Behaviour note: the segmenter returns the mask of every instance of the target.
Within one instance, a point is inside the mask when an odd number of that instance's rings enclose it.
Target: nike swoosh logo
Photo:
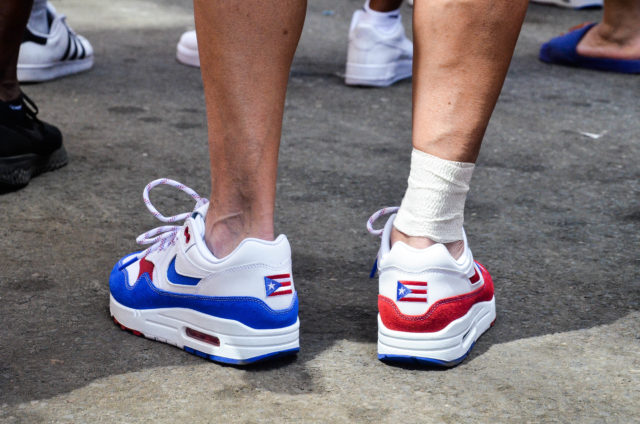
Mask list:
[[[180,274],[176,271],[175,266],[176,257],[174,257],[170,263],[167,272],[167,278],[172,284],[181,285],[189,285],[193,286],[198,284],[201,279],[192,277],[185,276]]]

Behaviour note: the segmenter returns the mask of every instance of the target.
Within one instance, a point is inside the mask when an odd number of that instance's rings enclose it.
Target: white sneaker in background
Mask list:
[[[388,31],[382,31],[366,21],[363,16],[366,12],[358,9],[353,16],[349,32],[349,43],[346,66],[345,81],[346,85],[355,85],[381,87],[388,86],[400,80],[411,77],[412,73],[413,44],[406,36],[400,17],[397,18],[397,23]]]
[[[20,47],[17,74],[19,82],[36,82],[45,81],[88,70],[93,66],[93,48],[87,39],[75,33],[67,24],[65,16],[57,14],[55,8],[47,2],[47,13],[50,23],[50,29],[48,34],[39,32],[27,25],[23,41]]]
[[[196,32],[197,31],[194,30],[183,33],[177,45],[176,57],[179,62],[189,66],[198,67],[200,66],[200,64]]]

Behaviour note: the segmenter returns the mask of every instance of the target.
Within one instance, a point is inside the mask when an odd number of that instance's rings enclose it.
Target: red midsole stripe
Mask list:
[[[273,279],[286,278],[290,278],[290,274],[278,274],[280,275],[267,276],[267,278]]]
[[[408,281],[400,281],[402,284],[407,285],[423,286],[427,286],[429,284],[426,282]]]
[[[186,332],[187,336],[188,336],[206,343],[211,344],[215,346],[220,346],[220,342],[219,338],[211,335],[200,332],[191,328],[187,327]]]
[[[403,298],[398,300],[399,301],[416,302],[427,302],[427,299],[425,298]]]
[[[287,290],[285,291],[275,292],[270,295],[271,296],[284,295],[288,294],[292,294],[292,290]]]

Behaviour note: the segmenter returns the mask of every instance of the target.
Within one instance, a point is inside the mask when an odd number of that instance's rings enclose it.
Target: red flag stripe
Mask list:
[[[281,274],[277,275],[267,276],[267,278],[274,279],[290,278],[290,274]]]
[[[280,285],[284,287],[291,286],[291,282],[289,281],[285,282],[281,282]]]
[[[428,299],[424,298],[415,298],[405,297],[398,300],[398,301],[417,302],[422,302],[426,303]]]
[[[409,281],[400,281],[403,285],[407,285],[422,286],[427,286],[428,284],[427,282]]]
[[[288,290],[284,291],[279,291],[273,292],[270,296],[284,295],[288,294],[292,294],[292,290]]]
[[[427,290],[412,289],[410,294],[427,294]]]

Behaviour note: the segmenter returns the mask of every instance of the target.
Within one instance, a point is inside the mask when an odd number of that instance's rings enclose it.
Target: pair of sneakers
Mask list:
[[[349,32],[349,44],[346,63],[345,84],[350,85],[381,87],[388,86],[398,81],[412,76],[413,43],[406,37],[400,15],[396,18],[394,24],[384,30],[365,18],[366,14],[365,10],[358,10],[353,15]],[[177,46],[176,57],[179,62],[187,65],[196,67],[200,66],[197,40],[195,31],[187,31],[181,37]]]
[[[272,241],[245,239],[228,257],[216,258],[204,242],[205,218],[210,203],[191,189],[175,181],[163,179],[151,182],[143,191],[144,202],[153,215],[164,222],[185,221],[180,225],[162,226],[141,235],[137,240],[139,244],[153,244],[146,250],[126,256],[115,265],[110,276],[110,312],[117,325],[138,335],[171,344],[197,355],[222,363],[245,364],[278,356],[296,353],[299,349],[298,297],[292,273],[290,245],[283,234]],[[397,208],[387,208],[376,213],[369,220],[368,229],[382,238],[375,271],[379,273],[378,357],[382,360],[419,362],[432,365],[453,366],[464,359],[477,339],[496,320],[492,278],[483,266],[475,262],[464,238],[465,250],[461,258],[454,260],[443,244],[437,244],[425,249],[416,249],[398,241],[391,247],[390,235],[395,215],[391,216],[382,230],[373,230],[372,223],[381,216],[394,213]],[[159,213],[149,200],[149,191],[160,183],[173,186],[189,194],[196,202],[193,212],[167,217]]]

